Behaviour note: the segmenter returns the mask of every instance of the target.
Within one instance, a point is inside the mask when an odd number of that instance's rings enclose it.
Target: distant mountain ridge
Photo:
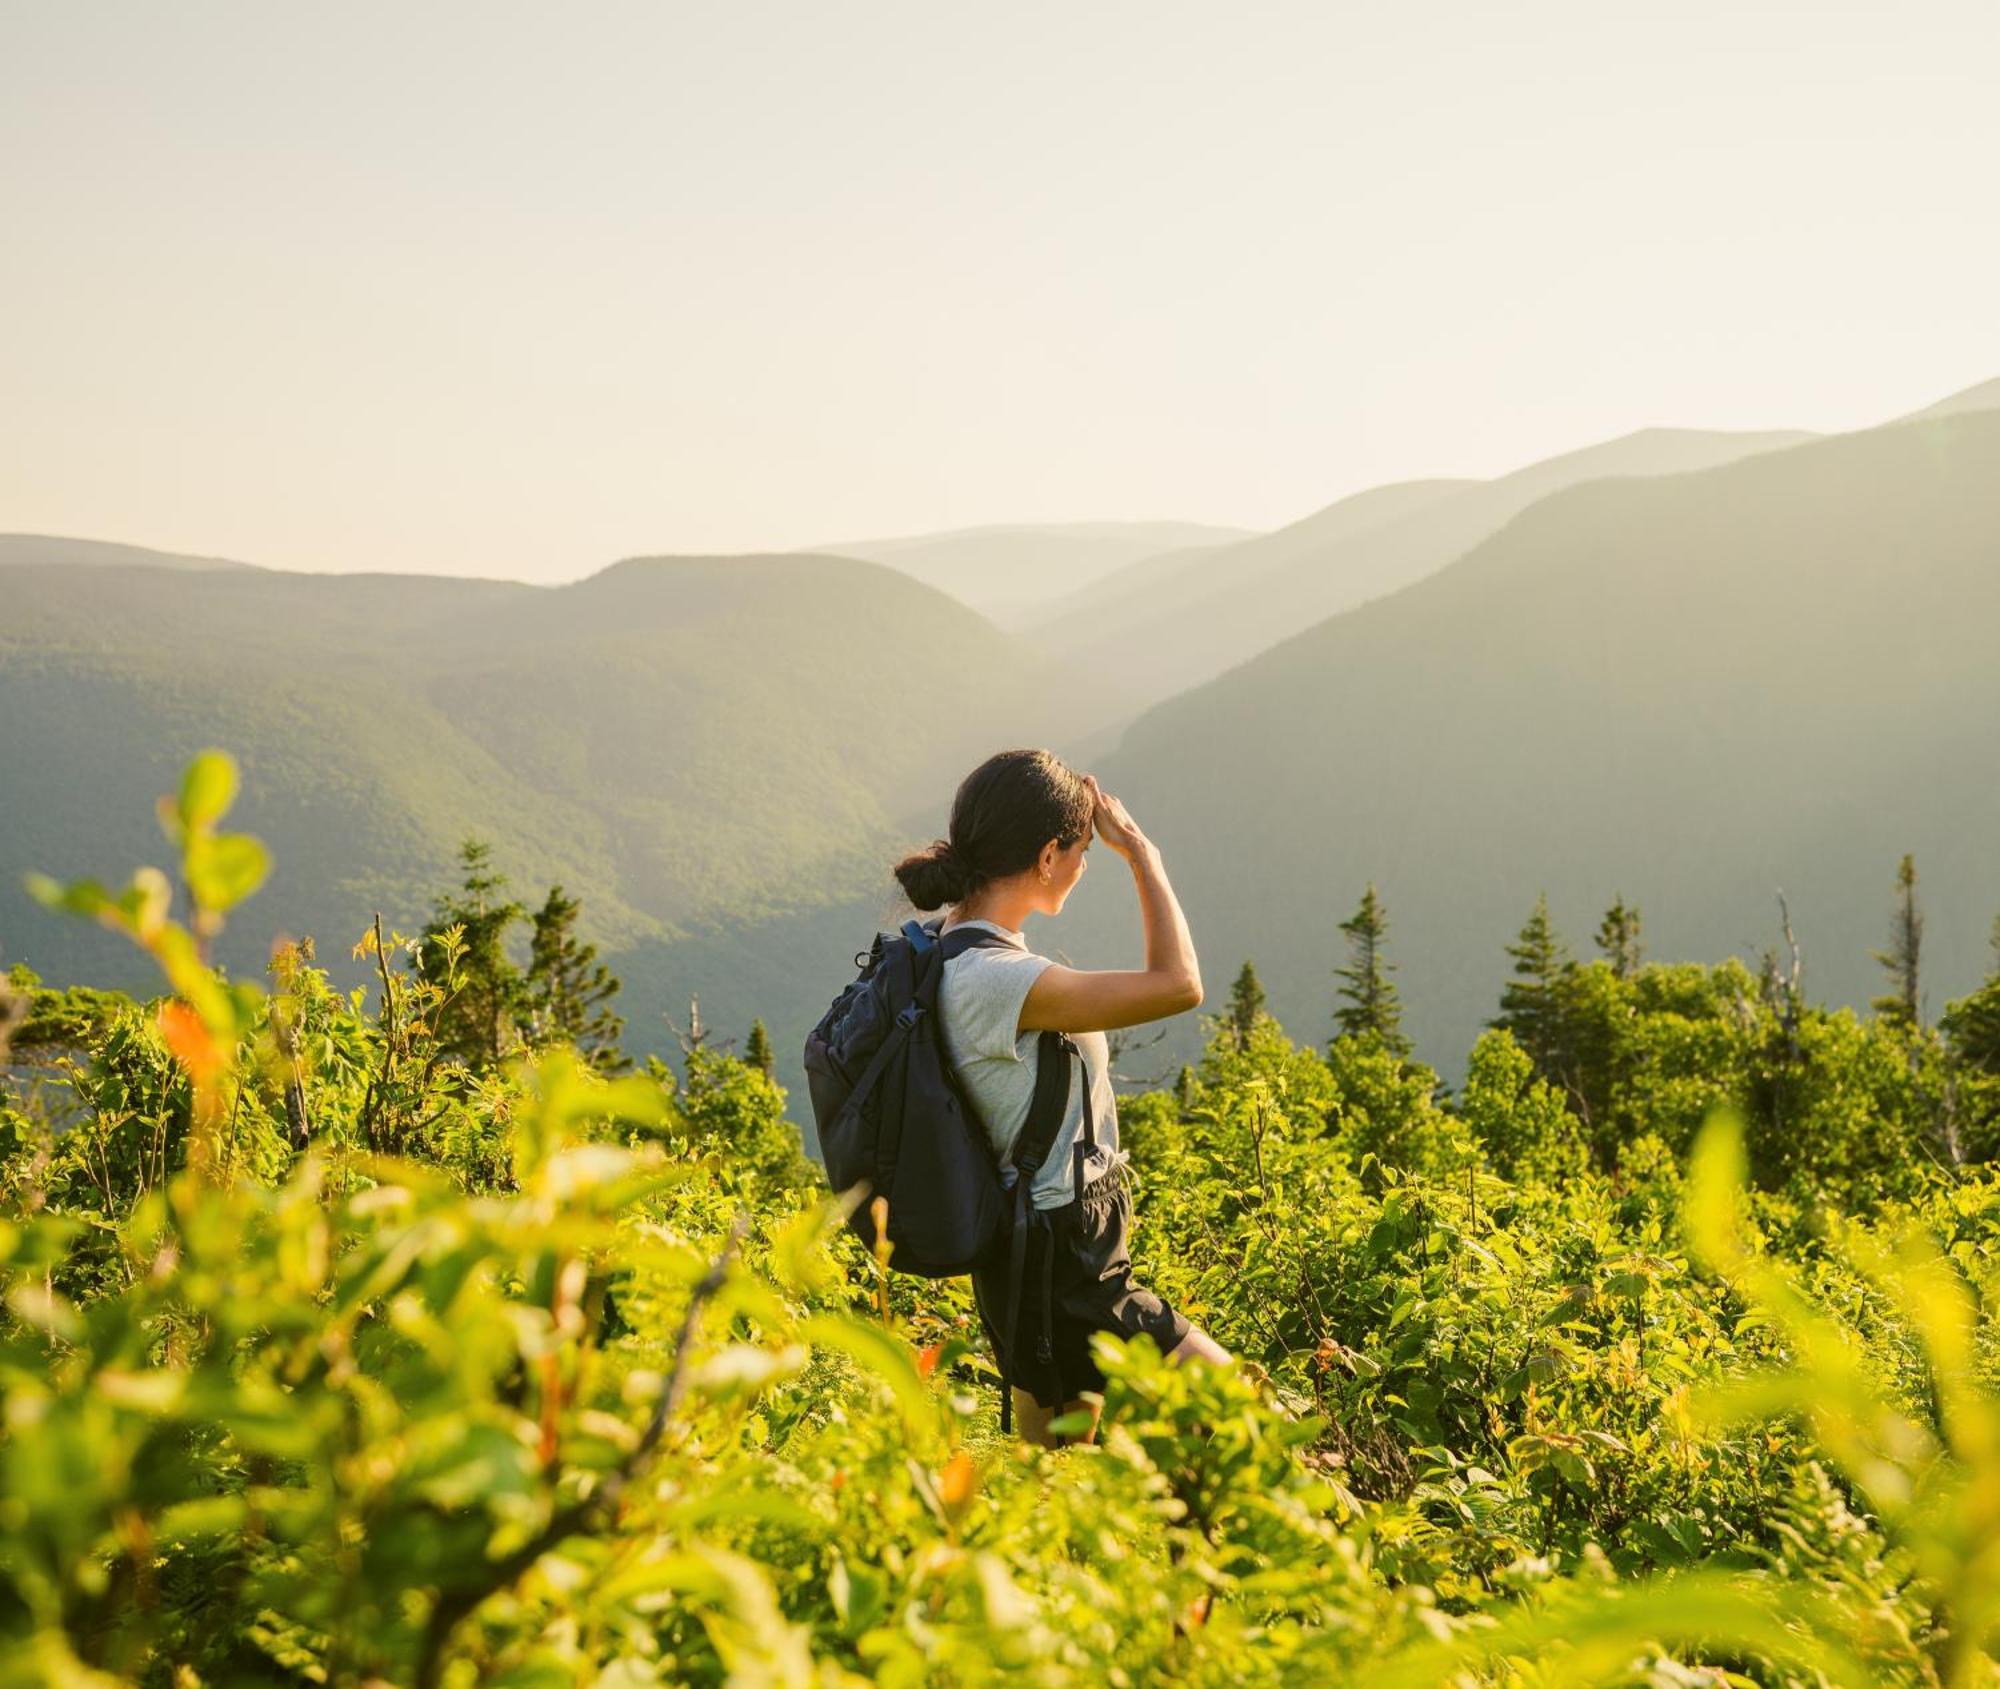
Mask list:
[[[122,543],[70,537],[9,533],[0,535],[0,568],[12,565],[57,565],[71,567],[144,567],[177,571],[246,570],[257,566],[221,558],[167,552]]]
[[[930,534],[826,544],[811,548],[817,553],[850,556],[886,564],[942,590],[1004,626],[1015,626],[1033,618],[1054,597],[1144,558],[1231,543],[1250,537],[1248,530],[1172,521],[1106,522],[995,525]]]
[[[1212,565],[1253,557],[1246,573],[1233,576],[1236,585],[1319,546],[1336,544],[1416,513],[1476,483],[1449,479],[1399,483],[1363,490],[1282,529],[1228,546],[1226,559],[1218,556],[1225,548],[1214,546],[1147,556],[1061,600],[1030,625],[1034,630],[1068,622],[1072,617],[1143,598],[1151,614],[1195,604],[1215,591]]]
[[[1150,704],[1212,677],[1329,616],[1392,593],[1448,565],[1548,493],[1600,477],[1679,474],[1794,445],[1813,436],[1796,432],[1736,434],[1672,429],[1651,429],[1539,462],[1489,482],[1410,482],[1360,493],[1276,532],[1194,557],[1182,570],[1156,564],[1128,570],[1090,603],[1086,613],[1049,618],[1028,627],[1027,635],[1058,657],[1087,666],[1137,705]]]
[[[1097,769],[1163,847],[1214,982],[1254,957],[1280,1015],[1302,1036],[1326,1036],[1341,945],[1337,927],[1372,879],[1386,898],[1398,978],[1422,1052],[1450,1071],[1498,1000],[1507,943],[1542,890],[1579,951],[1615,895],[1642,907],[1654,955],[1677,960],[1750,952],[1776,935],[1776,891],[1787,892],[1816,996],[1863,1005],[1873,993],[1897,858],[1915,852],[1928,908],[1929,1013],[1979,978],[2000,881],[2000,410],[1964,410],[1813,441],[1688,474],[1586,481],[1543,498],[1452,565],[1398,593],[1318,624],[1147,713]],[[1128,954],[1136,919],[1126,897],[1097,898],[1064,936],[1091,963]]]
[[[1996,378],[1959,391],[1912,414],[1903,420],[1919,420],[1987,410],[2000,409],[2000,378]]]

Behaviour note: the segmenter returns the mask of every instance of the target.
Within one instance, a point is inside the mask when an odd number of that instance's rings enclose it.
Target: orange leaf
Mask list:
[[[918,1351],[916,1358],[917,1369],[922,1377],[927,1379],[932,1376],[938,1363],[942,1348],[942,1343],[927,1346]]]
[[[956,1513],[965,1507],[977,1489],[977,1472],[970,1454],[961,1448],[949,1461],[940,1475],[938,1485],[940,1499],[949,1512]]]
[[[207,1087],[218,1077],[225,1065],[224,1053],[196,1011],[186,1003],[176,999],[162,1004],[158,1016],[159,1030],[170,1051],[186,1070],[197,1087]]]

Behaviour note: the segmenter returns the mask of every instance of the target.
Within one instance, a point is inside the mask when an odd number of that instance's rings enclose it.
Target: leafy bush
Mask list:
[[[492,1060],[465,1055],[453,941],[367,931],[374,999],[332,991],[306,943],[276,953],[267,988],[221,978],[204,959],[221,921],[262,876],[261,851],[220,831],[234,774],[207,757],[164,810],[192,901],[176,921],[167,875],[145,869],[122,891],[41,882],[48,899],[123,930],[160,961],[170,994],[146,1005],[12,980],[0,1025],[22,1042],[0,1105],[0,1676],[10,1683],[630,1684],[1532,1682],[1986,1683],[2000,1606],[2000,1414],[1989,1303],[2000,1253],[2000,1178],[1918,1170],[1942,1101],[1937,1052],[1850,1017],[1793,1015],[1727,969],[1577,970],[1617,1037],[1536,1028],[1576,1082],[1547,1078],[1509,1031],[1482,1038],[1457,1099],[1378,1031],[1303,1050],[1251,1002],[1172,1091],[1127,1101],[1142,1272],[1246,1360],[1242,1368],[1171,1367],[1145,1342],[1100,1341],[1107,1412],[1097,1444],[1043,1452],[996,1438],[990,1373],[963,1288],[885,1277],[840,1225],[763,1066],[695,1044],[680,1074],[523,1033]]]

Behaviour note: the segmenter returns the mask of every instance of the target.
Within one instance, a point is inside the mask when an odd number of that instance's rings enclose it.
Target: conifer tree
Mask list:
[[[1233,985],[1224,1018],[1236,1050],[1240,1052],[1247,1048],[1251,1034],[1265,1012],[1266,994],[1252,962],[1245,960]]]
[[[1942,1022],[1954,1057],[1989,1077],[2000,1078],[2000,918],[1996,918],[1990,938],[1995,960],[1984,983],[1972,994],[1950,1005]]]
[[[1338,994],[1341,1004],[1334,1014],[1338,1037],[1373,1035],[1391,1053],[1402,1059],[1411,1055],[1411,1047],[1401,1032],[1399,994],[1388,976],[1395,970],[1384,954],[1388,919],[1375,887],[1371,881],[1354,915],[1339,926],[1348,944],[1348,964],[1334,971],[1342,982]]]
[[[774,1075],[775,1055],[765,1023],[759,1018],[754,1018],[746,1042],[743,1060],[746,1065],[760,1071],[768,1078]]]
[[[1502,991],[1501,1013],[1491,1025],[1506,1028],[1529,1055],[1540,1077],[1568,1086],[1565,987],[1575,964],[1552,927],[1545,893],[1539,897],[1515,942],[1506,948],[1513,961],[1513,977]]]
[[[518,1044],[527,997],[521,971],[507,954],[506,941],[513,926],[526,913],[519,903],[503,895],[507,880],[492,867],[490,846],[470,836],[460,846],[461,887],[436,901],[415,959],[419,973],[448,992],[437,1013],[436,1028],[440,1050],[475,1068],[491,1070]],[[455,985],[447,982],[451,968],[444,940],[453,927],[459,930]]]
[[[1596,937],[1598,947],[1610,965],[1614,977],[1627,982],[1636,976],[1642,964],[1643,956],[1641,915],[1637,908],[1626,904],[1621,895],[1616,898],[1600,924]]]
[[[579,942],[575,929],[581,905],[558,885],[551,887],[541,908],[534,913],[529,967],[526,976],[526,998],[538,1036],[568,1043],[599,1072],[620,1073],[631,1065],[619,1047],[625,1021],[610,1005],[622,984],[598,958],[597,946]]]
[[[1913,856],[1905,853],[1899,865],[1889,950],[1870,952],[1890,976],[1891,990],[1873,1000],[1871,1006],[1881,1018],[1911,1034],[1920,1029],[1920,962],[1924,920],[1917,902],[1917,878]]]

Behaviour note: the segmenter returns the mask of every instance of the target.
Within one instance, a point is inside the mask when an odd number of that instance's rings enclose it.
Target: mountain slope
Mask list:
[[[1031,631],[1103,609],[1118,613],[1141,603],[1149,616],[1187,607],[1213,594],[1217,564],[1255,574],[1379,529],[1475,485],[1469,481],[1431,480],[1396,484],[1364,490],[1269,535],[1252,537],[1232,546],[1225,564],[1214,546],[1150,555],[1072,593],[1030,624]]]
[[[225,559],[164,552],[137,546],[89,539],[23,534],[0,534],[0,567],[15,565],[52,565],[72,567],[145,567],[177,571],[244,570],[254,566]]]
[[[1931,1013],[1980,975],[2000,877],[2000,412],[1892,424],[1693,474],[1589,482],[1542,500],[1453,566],[1395,595],[1325,622],[1145,716],[1097,770],[1164,848],[1216,989],[1245,955],[1256,959],[1278,1013],[1306,1037],[1327,1034],[1342,920],[1372,878],[1386,899],[1402,987],[1422,1052],[1451,1069],[1494,1008],[1509,940],[1542,889],[1571,940],[1583,942],[1615,894],[1642,906],[1653,955],[1705,959],[1756,948],[1776,936],[1776,888],[1787,890],[1815,994],[1861,1004],[1874,992],[1896,859],[1914,850],[1932,916],[1926,953]],[[1093,962],[1131,953],[1136,917],[1124,894],[1089,899],[1068,941]]]
[[[995,526],[908,537],[844,542],[813,547],[813,551],[881,562],[943,591],[1007,627],[1036,618],[1053,599],[1141,559],[1233,543],[1250,537],[1248,530],[1159,521]]]
[[[2000,378],[1996,378],[1953,394],[1915,413],[1913,419],[1930,418],[2000,409]]]
[[[613,951],[644,945],[664,980],[675,943],[844,899],[876,881],[903,835],[902,806],[953,781],[996,737],[1045,733],[1053,689],[1013,642],[951,599],[870,563],[819,557],[633,559],[568,588],[430,578],[19,566],[7,573],[0,676],[0,948],[53,977],[136,978],[135,966],[106,933],[49,916],[24,899],[19,876],[29,867],[110,876],[164,855],[150,807],[193,750],[220,743],[244,761],[242,824],[271,842],[278,871],[230,938],[231,965],[258,968],[273,931],[313,932],[327,957],[342,957],[374,910],[408,929],[452,874],[457,841],[478,832],[524,894],[559,880],[584,898],[588,923]],[[658,1046],[665,999],[628,1002],[638,1048]],[[705,986],[729,994],[734,976],[725,944]]]
[[[1136,575],[1125,593],[1098,602],[1093,613],[1035,627],[1031,636],[1058,657],[1090,669],[1143,705],[1205,680],[1331,615],[1393,592],[1448,565],[1539,499],[1561,488],[1600,478],[1677,474],[1735,460],[1811,438],[1799,433],[1740,434],[1653,429],[1534,464],[1489,482],[1417,482],[1360,495],[1274,533],[1203,555],[1185,576],[1164,585]],[[1384,520],[1366,519],[1379,508]]]

